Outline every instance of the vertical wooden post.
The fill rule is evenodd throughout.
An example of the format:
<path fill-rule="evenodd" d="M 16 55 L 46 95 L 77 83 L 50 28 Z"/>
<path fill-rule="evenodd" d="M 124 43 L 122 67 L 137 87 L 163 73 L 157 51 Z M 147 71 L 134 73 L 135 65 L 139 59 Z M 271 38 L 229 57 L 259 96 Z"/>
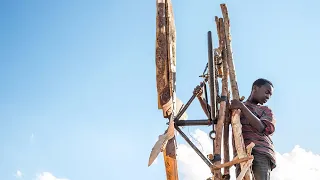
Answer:
<path fill-rule="evenodd" d="M 167 108 L 163 108 L 169 105 L 171 102 L 169 83 L 169 79 L 168 74 L 169 74 L 168 61 L 168 53 L 167 34 L 166 13 L 166 9 L 165 0 L 156 0 L 156 7 L 157 11 L 156 20 L 156 50 L 155 54 L 156 56 L 155 60 L 156 66 L 156 80 L 158 99 L 158 109 L 162 109 L 163 111 L 163 115 L 166 119 L 168 117 L 167 112 Z"/>
<path fill-rule="evenodd" d="M 220 165 L 221 163 L 221 154 L 222 146 L 221 148 L 223 130 L 223 126 L 225 119 L 226 99 L 222 101 L 221 100 L 218 116 L 219 114 L 218 119 L 216 127 L 216 133 L 214 145 L 214 154 L 218 159 L 215 160 L 214 165 Z M 218 76 L 221 75 L 222 79 L 222 90 L 221 95 L 222 99 L 227 96 L 227 92 L 228 87 L 227 80 L 228 77 L 223 75 L 219 70 L 221 69 L 219 67 L 216 63 L 216 72 Z M 219 31 L 220 27 L 219 18 L 215 17 L 217 27 L 217 31 L 219 42 L 219 48 L 215 51 L 219 51 L 219 55 L 220 54 L 222 47 L 222 41 Z M 214 170 L 214 174 L 213 179 L 218 180 L 222 179 L 221 169 Z M 213 62 L 217 63 L 218 61 L 217 57 L 218 58 L 222 58 L 220 57 L 215 56 L 215 61 Z"/>
<path fill-rule="evenodd" d="M 168 48 L 167 48 L 169 71 L 169 86 L 172 105 L 171 106 L 172 112 L 171 110 L 169 127 L 173 128 L 173 119 L 176 115 L 176 59 L 176 31 L 175 27 L 173 9 L 171 0 L 165 0 L 166 16 L 166 32 Z M 173 137 L 173 138 L 169 140 L 165 149 L 163 153 L 165 165 L 166 170 L 167 180 L 178 180 L 178 173 L 176 155 L 176 148 L 175 137 Z"/>
<path fill-rule="evenodd" d="M 229 68 L 229 73 L 231 86 L 232 94 L 233 99 L 237 99 L 240 100 L 240 97 L 237 83 L 236 78 L 235 68 L 233 60 L 231 44 L 231 39 L 230 26 L 227 8 L 225 4 L 220 4 L 224 20 L 224 25 L 226 41 L 228 66 Z M 231 121 L 235 143 L 235 149 L 236 147 L 238 157 L 241 158 L 247 157 L 247 155 L 243 138 L 242 133 L 242 126 L 240 122 L 240 115 L 241 111 L 239 110 L 233 110 L 232 112 Z M 244 178 L 246 180 L 250 180 L 250 173 L 248 170 Z M 245 162 L 241 163 L 240 162 L 241 169 L 243 169 L 246 163 Z"/>
<path fill-rule="evenodd" d="M 229 105 L 228 100 L 229 102 L 228 85 L 228 80 L 229 70 L 227 60 L 227 53 L 225 40 L 224 23 L 223 18 L 220 18 L 216 17 L 216 21 L 218 34 L 219 42 L 222 58 L 223 75 L 222 78 L 222 91 L 221 98 L 226 100 L 225 101 L 224 116 L 223 139 L 224 158 L 224 162 L 230 162 L 229 145 L 229 129 L 230 121 L 228 105 Z M 225 167 L 224 170 L 224 179 L 226 180 L 230 179 L 230 175 L 229 168 L 231 167 Z"/>
<path fill-rule="evenodd" d="M 156 0 L 157 15 L 156 16 L 156 78 L 157 82 L 158 104 L 158 108 L 162 109 L 164 118 L 170 118 L 169 122 L 169 126 L 166 132 L 163 136 L 166 146 L 163 150 L 163 154 L 164 158 L 167 180 L 178 180 L 177 164 L 176 155 L 176 147 L 174 133 L 173 118 L 176 113 L 176 32 L 175 28 L 173 12 L 171 0 Z M 158 147 L 155 150 L 155 152 L 159 152 Z M 153 154 L 151 153 L 150 157 L 153 157 Z"/>
<path fill-rule="evenodd" d="M 229 110 L 229 102 L 230 96 L 228 91 L 227 103 L 226 108 L 225 114 L 226 112 L 226 116 L 224 124 L 223 138 L 224 140 L 223 144 L 224 152 L 224 163 L 229 162 L 230 160 L 229 141 L 229 128 L 231 120 Z M 224 168 L 223 177 L 224 180 L 230 180 L 231 177 L 230 172 L 230 168 L 229 166 Z"/>

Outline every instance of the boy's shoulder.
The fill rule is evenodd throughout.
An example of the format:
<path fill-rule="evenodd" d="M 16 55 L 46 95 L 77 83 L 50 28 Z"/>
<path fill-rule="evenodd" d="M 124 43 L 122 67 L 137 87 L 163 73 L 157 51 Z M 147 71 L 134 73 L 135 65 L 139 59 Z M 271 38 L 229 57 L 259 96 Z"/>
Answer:
<path fill-rule="evenodd" d="M 251 109 L 258 114 L 265 114 L 273 116 L 273 112 L 271 108 L 267 105 L 257 105 L 245 102 L 245 105 Z"/>
<path fill-rule="evenodd" d="M 265 105 L 261 105 L 260 107 L 262 110 L 271 111 L 272 113 L 272 110 L 269 106 Z"/>

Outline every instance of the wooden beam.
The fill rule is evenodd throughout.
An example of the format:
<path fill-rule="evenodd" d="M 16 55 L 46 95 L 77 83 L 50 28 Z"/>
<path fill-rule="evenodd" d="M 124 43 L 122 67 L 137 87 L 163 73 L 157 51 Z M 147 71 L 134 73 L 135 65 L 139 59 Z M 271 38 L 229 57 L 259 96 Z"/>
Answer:
<path fill-rule="evenodd" d="M 216 127 L 216 132 L 214 148 L 214 154 L 219 155 L 220 155 L 221 158 L 221 151 L 222 147 L 221 144 L 222 142 L 223 128 L 226 117 L 226 108 L 228 89 L 228 74 L 221 71 L 219 68 L 223 66 L 221 64 L 220 67 L 218 65 L 216 66 L 217 74 L 221 74 L 222 80 L 222 86 L 221 97 L 225 99 L 220 102 L 219 115 Z M 220 51 L 219 54 L 221 54 L 221 50 L 225 48 L 224 47 L 223 38 L 221 37 L 220 28 L 222 21 L 220 22 L 218 17 L 216 15 L 215 19 L 217 28 L 217 32 L 219 41 L 219 46 L 218 51 Z M 222 178 L 221 169 L 217 169 L 214 171 L 214 175 L 213 179 L 217 179 L 219 180 Z M 214 166 L 218 166 L 221 164 L 221 160 L 217 160 L 214 162 Z M 219 62 L 217 58 L 219 57 L 215 56 L 215 64 Z M 224 60 L 221 61 L 226 61 L 226 59 Z"/>
<path fill-rule="evenodd" d="M 248 161 L 243 168 L 237 178 L 237 180 L 242 180 L 244 176 L 246 173 L 250 173 L 252 175 L 251 169 L 250 168 L 253 162 L 254 158 L 255 157 L 251 155 L 252 150 L 255 145 L 252 141 L 246 148 L 247 151 L 247 155 L 251 157 L 254 157 Z"/>
<path fill-rule="evenodd" d="M 248 156 L 251 155 L 253 147 L 255 146 L 255 143 L 251 142 L 246 148 L 246 149 Z"/>
<path fill-rule="evenodd" d="M 169 110 L 162 107 L 168 107 L 172 107 L 167 105 L 170 104 L 171 99 L 170 94 L 169 80 L 168 73 L 169 75 L 168 52 L 167 34 L 166 13 L 166 9 L 165 0 L 156 0 L 156 13 L 157 11 L 156 20 L 156 43 L 155 56 L 156 66 L 156 80 L 158 100 L 158 109 L 163 109 L 163 116 L 164 116 L 164 118 L 170 117 L 165 113 Z"/>
<path fill-rule="evenodd" d="M 227 167 L 233 166 L 233 165 L 248 161 L 249 160 L 253 159 L 254 158 L 251 154 L 251 156 L 248 156 L 244 158 L 239 158 L 237 157 L 235 158 L 231 161 L 224 163 L 225 164 L 215 165 L 211 168 L 214 170 L 215 170 Z"/>
<path fill-rule="evenodd" d="M 222 92 L 221 97 L 226 97 L 225 110 L 224 114 L 225 118 L 224 119 L 223 136 L 224 162 L 228 162 L 230 161 L 229 142 L 229 127 L 230 123 L 229 104 L 229 96 L 230 96 L 228 88 L 228 84 L 229 70 L 227 60 L 227 53 L 225 40 L 224 23 L 223 18 L 218 18 L 216 15 L 215 19 L 217 27 L 217 30 L 219 42 L 219 47 L 221 51 L 222 59 L 222 69 L 223 67 L 222 76 Z M 223 174 L 226 180 L 230 178 L 230 167 L 228 166 L 224 168 Z"/>
<path fill-rule="evenodd" d="M 176 156 L 176 146 L 174 134 L 173 119 L 176 115 L 177 111 L 176 96 L 176 32 L 174 20 L 173 10 L 171 0 L 165 0 L 165 4 L 166 12 L 165 10 L 166 22 L 166 26 L 167 54 L 168 59 L 167 59 L 169 67 L 168 66 L 169 76 L 169 88 L 170 98 L 172 103 L 171 107 L 171 111 L 167 112 L 167 115 L 171 115 L 170 116 L 168 131 L 169 133 L 169 127 L 173 134 L 172 133 L 173 138 L 169 139 L 165 150 L 163 153 L 166 172 L 167 180 L 178 180 L 178 170 Z"/>
<path fill-rule="evenodd" d="M 235 66 L 233 60 L 231 44 L 230 22 L 228 14 L 228 12 L 226 4 L 220 4 L 224 20 L 224 25 L 226 41 L 227 52 L 229 72 L 231 87 L 233 99 L 237 99 L 240 100 L 240 97 L 237 83 L 236 79 Z M 235 147 L 237 151 L 237 154 L 239 158 L 243 158 L 247 157 L 246 151 L 242 134 L 242 126 L 240 122 L 240 115 L 241 111 L 239 110 L 233 110 L 232 112 L 231 121 L 235 143 Z M 244 179 L 246 180 L 250 180 L 250 174 L 246 172 Z M 241 169 L 243 169 L 245 165 L 245 163 L 240 163 Z"/>
<path fill-rule="evenodd" d="M 224 158 L 224 162 L 229 162 L 230 160 L 230 155 L 229 144 L 230 146 L 229 137 L 229 133 L 230 135 L 229 128 L 231 120 L 229 110 L 229 94 L 228 96 L 228 102 L 226 106 L 226 118 L 224 124 L 223 137 L 224 141 L 223 139 Z M 231 177 L 230 172 L 230 168 L 229 166 L 224 168 L 223 173 L 224 180 L 229 180 Z"/>
<path fill-rule="evenodd" d="M 165 165 L 166 174 L 167 180 L 178 180 L 178 172 L 176 156 L 176 138 L 173 138 L 168 141 L 166 148 L 163 152 L 164 159 Z"/>
<path fill-rule="evenodd" d="M 246 162 L 241 171 L 239 175 L 236 180 L 242 180 L 247 172 L 249 171 L 253 161 L 253 159 L 250 159 L 250 160 Z"/>
<path fill-rule="evenodd" d="M 175 28 L 173 12 L 171 0 L 156 0 L 156 9 L 157 7 L 156 21 L 156 79 L 158 99 L 158 109 L 162 109 L 164 119 L 165 118 L 169 118 L 169 125 L 167 130 L 163 136 L 164 142 L 159 144 L 164 146 L 162 147 L 166 172 L 167 180 L 178 180 L 178 174 L 176 156 L 176 147 L 174 133 L 173 117 L 176 115 L 176 32 Z M 159 151 L 158 147 L 154 148 L 155 156 L 152 152 L 150 156 L 153 158 L 149 161 L 149 165 L 150 164 Z"/>

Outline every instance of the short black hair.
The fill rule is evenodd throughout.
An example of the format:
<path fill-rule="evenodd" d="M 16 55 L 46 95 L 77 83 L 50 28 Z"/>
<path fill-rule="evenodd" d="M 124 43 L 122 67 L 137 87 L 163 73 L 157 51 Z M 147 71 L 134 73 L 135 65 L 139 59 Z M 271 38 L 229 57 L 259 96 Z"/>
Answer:
<path fill-rule="evenodd" d="M 274 87 L 271 81 L 268 80 L 263 78 L 258 78 L 260 79 L 255 80 L 252 85 L 252 90 L 254 86 L 256 86 L 261 87 L 262 85 L 269 84 L 273 87 Z"/>

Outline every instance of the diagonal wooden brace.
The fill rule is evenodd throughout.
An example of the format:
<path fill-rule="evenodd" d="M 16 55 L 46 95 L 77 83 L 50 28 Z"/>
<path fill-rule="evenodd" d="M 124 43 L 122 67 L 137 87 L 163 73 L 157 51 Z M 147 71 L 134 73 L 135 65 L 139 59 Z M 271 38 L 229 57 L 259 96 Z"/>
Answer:
<path fill-rule="evenodd" d="M 247 154 L 248 156 L 253 157 L 253 158 L 248 161 L 247 162 L 244 166 L 239 175 L 237 178 L 237 180 L 242 180 L 244 177 L 246 173 L 248 173 L 252 174 L 251 171 L 251 169 L 250 168 L 254 159 L 254 157 L 252 154 L 251 156 L 252 150 L 255 145 L 252 141 L 246 148 Z"/>
<path fill-rule="evenodd" d="M 247 172 L 248 171 L 249 171 L 253 161 L 253 159 L 251 159 L 248 161 L 247 162 L 243 167 L 240 174 L 239 175 L 236 180 L 243 180 L 244 177 Z"/>
<path fill-rule="evenodd" d="M 227 167 L 233 166 L 233 165 L 241 163 L 252 160 L 254 158 L 253 156 L 249 156 L 244 158 L 238 158 L 238 156 L 236 157 L 231 161 L 227 162 L 223 164 L 215 165 L 212 166 L 212 171 L 215 170 L 216 170 Z"/>

